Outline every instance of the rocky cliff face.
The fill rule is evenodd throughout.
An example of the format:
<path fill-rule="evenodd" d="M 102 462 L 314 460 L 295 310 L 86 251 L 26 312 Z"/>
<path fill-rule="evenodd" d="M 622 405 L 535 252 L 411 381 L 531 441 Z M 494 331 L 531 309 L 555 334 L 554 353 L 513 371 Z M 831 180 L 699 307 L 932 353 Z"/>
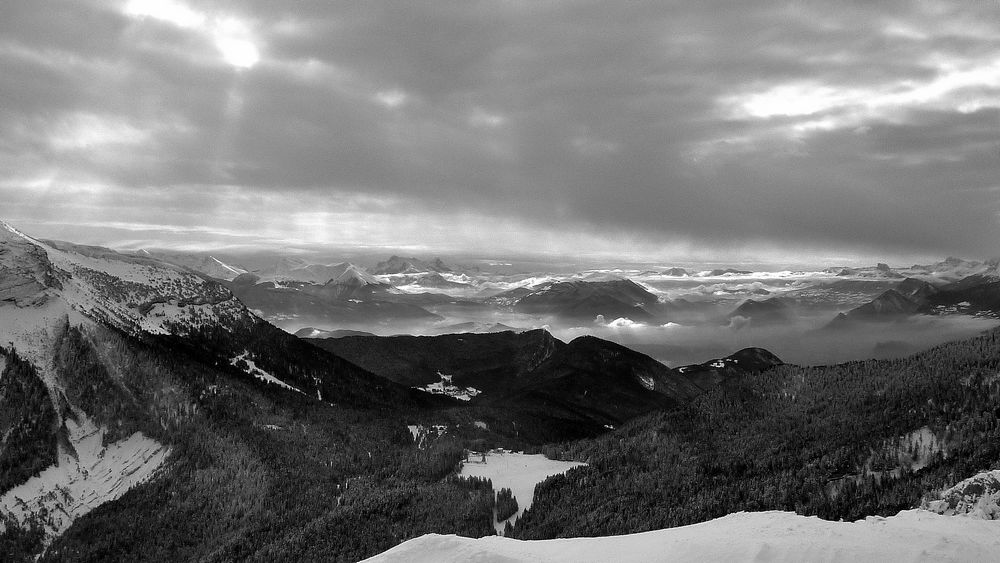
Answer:
<path fill-rule="evenodd" d="M 963 515 L 973 518 L 991 520 L 1000 519 L 1000 470 L 983 472 L 964 480 L 941 493 L 940 499 L 927 502 L 925 508 L 931 511 L 944 515 Z"/>

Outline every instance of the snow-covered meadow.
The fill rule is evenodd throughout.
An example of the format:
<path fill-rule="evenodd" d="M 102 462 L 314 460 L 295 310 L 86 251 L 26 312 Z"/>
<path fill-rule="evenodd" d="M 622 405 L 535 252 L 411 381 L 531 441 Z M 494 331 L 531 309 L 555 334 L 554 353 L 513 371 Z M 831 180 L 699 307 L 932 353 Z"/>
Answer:
<path fill-rule="evenodd" d="M 501 522 L 495 522 L 496 531 L 501 535 L 507 522 L 515 522 L 531 504 L 533 500 L 535 486 L 550 476 L 562 474 L 571 469 L 585 464 L 578 462 L 571 462 L 552 460 L 540 454 L 530 455 L 521 453 L 491 452 L 485 455 L 486 463 L 467 462 L 463 466 L 459 476 L 491 479 L 495 493 L 504 488 L 509 488 L 518 504 L 518 510 L 513 516 Z"/>

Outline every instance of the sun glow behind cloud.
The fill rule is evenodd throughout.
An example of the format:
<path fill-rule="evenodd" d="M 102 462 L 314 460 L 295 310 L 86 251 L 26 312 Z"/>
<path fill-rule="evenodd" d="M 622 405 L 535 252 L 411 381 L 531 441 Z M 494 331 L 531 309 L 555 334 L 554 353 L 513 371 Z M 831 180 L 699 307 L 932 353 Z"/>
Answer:
<path fill-rule="evenodd" d="M 206 24 L 206 15 L 196 11 L 178 2 L 170 0 L 130 0 L 123 9 L 125 14 L 132 17 L 151 17 L 163 21 L 169 22 L 184 28 L 200 28 Z"/>
<path fill-rule="evenodd" d="M 126 15 L 138 19 L 149 17 L 161 21 L 170 23 L 182 28 L 200 32 L 212 40 L 224 62 L 238 69 L 249 69 L 260 61 L 260 53 L 250 28 L 247 23 L 231 15 L 209 14 L 198 11 L 181 3 L 170 0 L 129 0 L 123 10 Z"/>
<path fill-rule="evenodd" d="M 58 122 L 50 133 L 49 142 L 52 148 L 58 152 L 69 151 L 92 151 L 110 145 L 120 146 L 135 145 L 147 142 L 152 135 L 150 129 L 137 126 L 114 116 L 105 116 L 82 112 L 78 112 L 67 116 Z"/>
<path fill-rule="evenodd" d="M 1000 88 L 1000 55 L 972 61 L 959 61 L 940 55 L 932 55 L 924 63 L 935 71 L 929 79 L 922 81 L 911 79 L 886 82 L 865 87 L 853 87 L 843 84 L 826 84 L 814 81 L 797 81 L 725 96 L 718 101 L 729 118 L 764 120 L 775 118 L 801 118 L 787 127 L 789 131 L 799 133 L 813 129 L 827 129 L 859 126 L 865 121 L 874 119 L 895 120 L 908 111 L 919 108 L 968 113 L 984 108 L 1000 108 L 1000 99 L 995 94 Z"/>
<path fill-rule="evenodd" d="M 237 68 L 251 68 L 260 61 L 260 55 L 258 49 L 250 38 L 250 32 L 246 25 L 238 20 L 228 18 L 217 23 L 213 32 L 215 43 L 225 61 Z"/>
<path fill-rule="evenodd" d="M 226 223 L 253 236 L 264 222 L 275 239 L 323 243 L 505 246 L 545 251 L 667 254 L 666 242 L 680 259 L 694 246 L 706 256 L 727 248 L 800 244 L 800 252 L 888 253 L 934 249 L 932 255 L 988 256 L 1000 230 L 996 184 L 1000 91 L 1000 28 L 994 10 L 927 1 L 905 9 L 887 2 L 831 7 L 816 3 L 761 2 L 725 11 L 694 3 L 675 10 L 648 3 L 566 5 L 558 2 L 533 11 L 497 4 L 408 3 L 388 12 L 370 3 L 208 2 L 189 0 L 42 0 L 13 4 L 0 21 L 3 109 L 0 114 L 0 167 L 9 172 L 0 187 L 4 218 L 191 226 Z M 382 206 L 344 205 L 344 196 L 380 198 Z"/>

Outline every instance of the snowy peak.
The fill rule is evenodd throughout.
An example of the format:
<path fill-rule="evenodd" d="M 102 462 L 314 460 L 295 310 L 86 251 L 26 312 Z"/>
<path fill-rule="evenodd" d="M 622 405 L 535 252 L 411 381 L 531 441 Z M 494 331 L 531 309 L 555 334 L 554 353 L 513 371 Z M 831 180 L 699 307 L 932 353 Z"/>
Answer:
<path fill-rule="evenodd" d="M 223 318 L 242 318 L 250 314 L 223 286 L 180 267 L 143 256 L 125 255 L 106 248 L 80 245 L 57 241 L 40 241 L 27 236 L 5 224 L 0 235 L 0 307 L 7 303 L 21 308 L 41 305 L 56 296 L 67 312 L 71 310 L 130 333 L 166 334 L 218 322 Z"/>
<path fill-rule="evenodd" d="M 243 274 L 247 273 L 247 269 L 232 265 L 210 255 L 205 256 L 185 254 L 155 254 L 139 251 L 134 255 L 145 257 L 155 257 L 169 263 L 185 267 L 213 278 L 225 280 L 231 280 Z"/>
<path fill-rule="evenodd" d="M 383 283 L 354 264 L 345 262 L 331 265 L 323 264 L 313 264 L 298 258 L 281 258 L 272 269 L 267 269 L 253 272 L 259 277 L 261 282 L 302 282 L 322 285 L 336 281 L 347 274 L 343 281 L 352 278 L 364 280 L 365 284 L 377 285 Z"/>
<path fill-rule="evenodd" d="M 747 299 L 727 316 L 730 320 L 740 317 L 750 320 L 757 323 L 772 323 L 783 322 L 789 319 L 793 316 L 793 309 L 784 298 L 773 297 L 763 300 Z"/>
<path fill-rule="evenodd" d="M 515 310 L 522 313 L 546 315 L 555 315 L 565 318 L 593 321 L 599 314 L 608 319 L 626 318 L 635 321 L 645 320 L 653 317 L 647 308 L 655 305 L 658 300 L 657 296 L 629 279 L 619 279 L 610 281 L 551 281 L 533 287 L 525 294 L 510 292 L 496 296 L 500 298 L 516 298 Z"/>
<path fill-rule="evenodd" d="M 913 301 L 895 289 L 888 289 L 869 303 L 861 306 L 852 311 L 848 316 L 855 316 L 867 318 L 909 314 L 915 311 L 917 306 Z"/>
<path fill-rule="evenodd" d="M 221 261 L 213 256 L 209 256 L 209 259 L 213 261 L 220 267 L 236 275 L 246 273 L 246 270 L 241 269 L 233 267 Z"/>
<path fill-rule="evenodd" d="M 346 285 L 357 286 L 374 285 L 376 286 L 389 285 L 355 265 L 350 263 L 343 263 L 335 266 L 336 270 L 341 270 L 341 273 L 328 282 L 336 285 Z"/>
<path fill-rule="evenodd" d="M 955 257 L 949 257 L 944 260 L 934 264 L 922 266 L 915 265 L 912 269 L 917 270 L 925 270 L 937 274 L 943 274 L 958 277 L 964 277 L 981 272 L 988 267 L 988 264 L 977 261 L 970 261 Z"/>
<path fill-rule="evenodd" d="M 5 223 L 0 231 L 0 304 L 8 302 L 21 306 L 32 304 L 39 304 L 46 300 L 48 288 L 60 286 L 53 274 L 52 265 L 43 249 L 36 242 L 20 233 Z"/>
<path fill-rule="evenodd" d="M 430 272 L 452 272 L 451 268 L 446 265 L 440 258 L 435 258 L 432 262 L 427 262 L 413 257 L 405 258 L 394 255 L 386 261 L 380 262 L 372 269 L 372 273 L 378 275 L 407 274 Z"/>
<path fill-rule="evenodd" d="M 0 220 L 0 242 L 9 241 L 24 240 L 35 243 L 38 242 L 4 221 Z"/>
<path fill-rule="evenodd" d="M 17 236 L 19 233 L 14 228 L 4 221 L 0 220 L 0 240 L 8 239 L 12 236 Z"/>

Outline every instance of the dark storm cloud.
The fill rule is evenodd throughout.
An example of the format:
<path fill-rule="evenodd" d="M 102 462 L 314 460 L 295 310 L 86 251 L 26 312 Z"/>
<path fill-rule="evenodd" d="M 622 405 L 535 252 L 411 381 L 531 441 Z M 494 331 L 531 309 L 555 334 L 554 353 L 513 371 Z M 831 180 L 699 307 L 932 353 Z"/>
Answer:
<path fill-rule="evenodd" d="M 31 197 L 55 183 L 86 184 L 72 193 L 99 220 L 97 184 L 116 194 L 142 194 L 136 201 L 175 200 L 170 219 L 180 226 L 205 223 L 205 195 L 233 221 L 268 221 L 273 214 L 349 208 L 355 213 L 512 217 L 540 231 L 624 233 L 648 242 L 679 241 L 716 247 L 757 245 L 988 255 L 997 236 L 1000 133 L 1000 9 L 990 3 L 851 3 L 595 2 L 113 2 L 49 2 L 6 8 L 0 21 L 1 165 L 11 173 L 2 194 L 27 211 Z M 116 200 L 117 213 L 155 224 L 155 212 Z M 260 50 L 260 62 L 238 70 L 241 40 Z M 280 209 L 252 203 L 276 196 Z"/>

